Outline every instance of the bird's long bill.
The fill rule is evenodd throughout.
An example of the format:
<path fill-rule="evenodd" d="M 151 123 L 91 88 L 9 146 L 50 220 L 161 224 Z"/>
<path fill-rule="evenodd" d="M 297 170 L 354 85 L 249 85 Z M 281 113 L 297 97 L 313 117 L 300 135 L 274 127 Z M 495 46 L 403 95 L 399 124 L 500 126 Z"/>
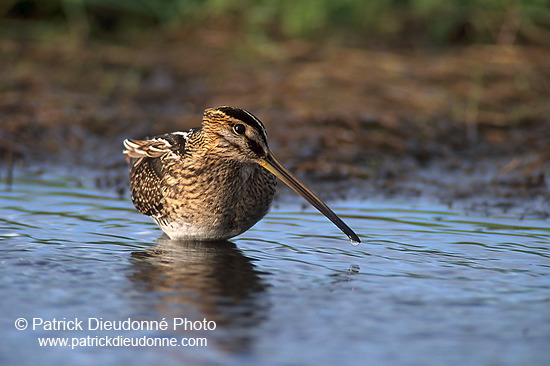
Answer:
<path fill-rule="evenodd" d="M 330 220 L 344 233 L 348 236 L 353 244 L 359 244 L 360 240 L 353 230 L 344 223 L 326 204 L 296 178 L 270 153 L 258 163 L 277 177 L 292 189 L 304 198 Z"/>

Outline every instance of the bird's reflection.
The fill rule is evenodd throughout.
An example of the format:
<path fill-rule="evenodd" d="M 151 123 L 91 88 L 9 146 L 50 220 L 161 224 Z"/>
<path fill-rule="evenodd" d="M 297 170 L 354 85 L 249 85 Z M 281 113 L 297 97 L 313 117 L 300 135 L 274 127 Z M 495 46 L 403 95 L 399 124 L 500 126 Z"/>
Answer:
<path fill-rule="evenodd" d="M 250 330 L 258 326 L 266 316 L 268 306 L 265 294 L 265 284 L 250 258 L 246 257 L 234 244 L 228 241 L 208 242 L 195 242 L 170 240 L 165 236 L 157 239 L 157 245 L 143 251 L 133 252 L 135 270 L 131 277 L 132 281 L 146 291 L 150 291 L 160 297 L 159 305 L 156 310 L 160 310 L 166 317 L 183 317 L 197 319 L 205 318 L 216 322 L 218 335 L 226 329 L 231 336 L 220 337 L 220 346 L 231 351 L 244 351 L 250 344 Z"/>

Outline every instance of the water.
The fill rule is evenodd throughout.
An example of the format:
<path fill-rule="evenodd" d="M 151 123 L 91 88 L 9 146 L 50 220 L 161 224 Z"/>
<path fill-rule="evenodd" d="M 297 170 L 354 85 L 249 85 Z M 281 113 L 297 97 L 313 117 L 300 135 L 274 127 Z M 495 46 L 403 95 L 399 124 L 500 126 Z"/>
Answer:
<path fill-rule="evenodd" d="M 278 206 L 254 228 L 228 243 L 216 244 L 174 242 L 163 238 L 151 220 L 135 211 L 128 198 L 120 199 L 109 192 L 83 188 L 71 183 L 36 177 L 16 180 L 13 190 L 0 192 L 0 266 L 1 322 L 0 365 L 106 364 L 162 365 L 335 365 L 548 365 L 550 361 L 550 224 L 543 220 L 476 216 L 428 202 L 366 201 L 335 202 L 331 205 L 364 240 L 357 248 L 330 222 L 310 208 L 287 204 Z M 195 342 L 195 347 L 171 346 L 100 346 L 85 342 L 99 342 L 109 337 L 161 342 L 169 340 Z M 32 321 L 81 320 L 83 329 L 53 330 L 38 324 L 33 331 Z M 84 342 L 77 347 L 39 347 L 39 337 Z M 97 329 L 100 322 L 125 322 L 140 325 L 129 330 Z M 15 323 L 21 317 L 29 322 L 26 330 L 16 330 Z M 165 319 L 169 329 L 146 329 L 146 325 L 158 324 Z M 173 322 L 196 322 L 186 330 Z"/>

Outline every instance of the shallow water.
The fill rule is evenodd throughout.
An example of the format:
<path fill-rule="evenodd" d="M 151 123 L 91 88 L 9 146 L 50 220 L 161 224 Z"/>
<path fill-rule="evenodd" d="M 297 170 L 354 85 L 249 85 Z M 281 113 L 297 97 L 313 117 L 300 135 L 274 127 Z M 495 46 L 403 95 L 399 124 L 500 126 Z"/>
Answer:
<path fill-rule="evenodd" d="M 16 180 L 12 191 L 0 191 L 1 334 L 0 365 L 104 364 L 163 365 L 197 364 L 252 365 L 457 365 L 544 365 L 550 361 L 550 221 L 469 215 L 432 202 L 364 201 L 334 202 L 330 204 L 364 240 L 355 248 L 329 221 L 296 198 L 296 205 L 282 204 L 248 232 L 228 242 L 214 244 L 167 241 L 148 218 L 136 212 L 127 198 L 120 199 L 109 192 L 83 188 L 69 182 L 35 177 Z M 202 347 L 164 346 L 99 346 L 92 343 L 108 337 L 167 341 L 206 342 Z M 82 320 L 82 329 L 52 330 L 40 324 L 33 329 L 33 321 Z M 139 325 L 130 330 L 96 329 L 100 320 L 119 322 L 129 320 Z M 39 339 L 50 337 L 85 343 L 78 346 L 39 347 Z M 16 330 L 15 323 L 20 317 L 29 322 L 25 330 Z M 189 330 L 173 322 L 202 321 Z M 164 320 L 169 329 L 144 329 Z M 211 330 L 198 329 L 205 319 Z"/>

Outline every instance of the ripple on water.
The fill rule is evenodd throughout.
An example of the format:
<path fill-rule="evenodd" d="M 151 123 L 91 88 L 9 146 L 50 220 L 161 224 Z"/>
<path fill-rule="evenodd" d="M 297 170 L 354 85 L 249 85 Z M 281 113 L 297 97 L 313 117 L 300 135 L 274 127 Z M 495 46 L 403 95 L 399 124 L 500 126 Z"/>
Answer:
<path fill-rule="evenodd" d="M 109 193 L 36 178 L 17 181 L 12 191 L 0 193 L 0 250 L 3 321 L 0 325 L 3 337 L 0 354 L 10 355 L 7 364 L 74 362 L 94 364 L 89 356 L 104 363 L 163 364 L 195 363 L 254 364 L 363 364 L 366 360 L 379 365 L 501 364 L 542 364 L 549 359 L 550 325 L 550 226 L 543 220 L 468 215 L 431 202 L 352 201 L 332 203 L 332 207 L 359 234 L 363 242 L 354 247 L 340 231 L 312 208 L 281 204 L 251 230 L 223 245 L 183 243 L 166 240 L 148 218 L 136 212 L 128 198 L 121 199 Z M 120 349 L 41 349 L 36 346 L 37 333 L 14 331 L 12 322 L 19 317 L 100 317 L 118 320 L 130 318 L 155 320 L 178 317 L 209 318 L 219 323 L 216 331 L 205 334 L 211 343 L 204 349 L 164 349 L 160 348 Z M 175 333 L 132 332 L 131 336 L 171 336 Z M 76 336 L 69 332 L 56 332 L 56 336 Z"/>

